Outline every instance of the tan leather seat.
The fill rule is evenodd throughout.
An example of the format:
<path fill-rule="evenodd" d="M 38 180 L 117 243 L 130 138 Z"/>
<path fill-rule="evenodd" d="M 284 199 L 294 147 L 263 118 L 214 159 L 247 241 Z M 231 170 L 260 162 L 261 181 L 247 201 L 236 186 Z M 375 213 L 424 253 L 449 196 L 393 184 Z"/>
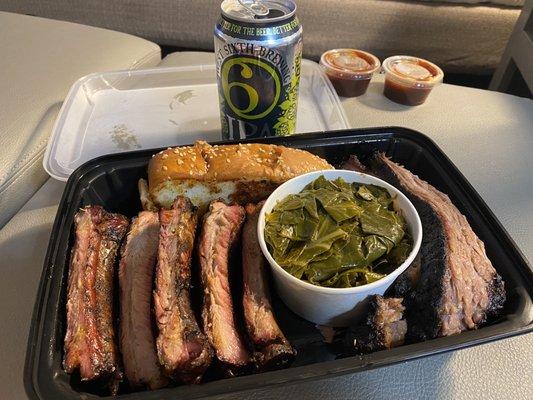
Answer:
<path fill-rule="evenodd" d="M 97 71 L 149 67 L 157 65 L 161 57 L 160 47 L 143 39 L 112 31 L 75 24 L 9 13 L 0 12 L 0 224 L 1 228 L 38 189 L 48 177 L 42 166 L 43 155 L 55 118 L 70 87 L 81 76 Z"/>

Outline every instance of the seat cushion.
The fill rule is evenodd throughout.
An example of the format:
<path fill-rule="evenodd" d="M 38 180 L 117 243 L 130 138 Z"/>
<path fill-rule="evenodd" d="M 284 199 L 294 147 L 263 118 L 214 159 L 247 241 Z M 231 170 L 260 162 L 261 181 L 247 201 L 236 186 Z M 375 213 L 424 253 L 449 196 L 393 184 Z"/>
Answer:
<path fill-rule="evenodd" d="M 494 6 L 488 3 L 476 4 L 447 3 L 442 1 L 336 0 L 299 0 L 298 13 L 304 29 L 304 57 L 317 59 L 324 50 L 342 47 L 358 48 L 372 52 L 382 59 L 395 54 L 408 54 L 429 59 L 444 68 L 446 72 L 488 73 L 496 68 L 520 11 L 517 7 Z M 186 49 L 213 50 L 213 29 L 220 12 L 219 1 L 205 0 L 158 0 L 154 1 L 138 0 L 64 0 L 52 1 L 30 0 L 1 0 L 0 9 L 78 22 L 134 34 L 162 44 L 175 46 Z"/>
<path fill-rule="evenodd" d="M 420 1 L 439 2 L 443 2 L 463 4 L 486 4 L 488 3 L 492 5 L 502 6 L 517 7 L 522 7 L 525 0 L 422 0 Z"/>
<path fill-rule="evenodd" d="M 0 13 L 0 227 L 4 225 L 44 182 L 48 176 L 42 166 L 42 158 L 55 118 L 70 87 L 77 79 L 91 72 L 119 69 L 133 69 L 157 65 L 161 57 L 159 46 L 143 39 L 103 29 L 4 12 Z"/>

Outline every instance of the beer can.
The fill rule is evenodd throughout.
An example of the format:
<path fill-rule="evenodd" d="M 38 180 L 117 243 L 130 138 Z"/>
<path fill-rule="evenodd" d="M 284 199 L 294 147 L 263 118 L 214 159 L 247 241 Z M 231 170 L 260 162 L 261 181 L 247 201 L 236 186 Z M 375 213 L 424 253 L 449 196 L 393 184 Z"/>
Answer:
<path fill-rule="evenodd" d="M 237 139 L 270 136 L 287 136 L 295 133 L 302 48 L 302 27 L 296 15 L 296 4 L 290 0 L 265 0 L 261 1 L 241 0 L 224 0 L 221 4 L 221 15 L 215 27 L 214 41 L 222 133 L 223 139 Z"/>

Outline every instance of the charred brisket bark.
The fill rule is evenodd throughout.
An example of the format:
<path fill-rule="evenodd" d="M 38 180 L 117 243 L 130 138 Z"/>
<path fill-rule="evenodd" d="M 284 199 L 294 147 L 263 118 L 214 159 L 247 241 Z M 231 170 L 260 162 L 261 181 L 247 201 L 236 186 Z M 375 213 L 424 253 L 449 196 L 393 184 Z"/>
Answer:
<path fill-rule="evenodd" d="M 395 281 L 391 287 L 390 286 L 385 295 L 393 297 L 400 297 L 404 298 L 415 288 L 418 283 L 420 278 L 421 266 L 421 256 L 420 251 L 411 264 Z"/>
<path fill-rule="evenodd" d="M 267 370 L 287 366 L 295 358 L 295 352 L 278 325 L 271 306 L 267 270 L 267 264 L 259 245 L 257 234 L 258 215 L 263 203 L 256 205 L 250 204 L 246 205 L 247 219 L 243 228 L 242 243 L 243 293 L 243 305 L 245 325 L 248 334 L 254 348 L 254 362 L 259 370 Z"/>
<path fill-rule="evenodd" d="M 370 297 L 368 315 L 363 325 L 355 328 L 352 328 L 348 334 L 349 345 L 354 347 L 358 352 L 370 352 L 387 349 L 399 346 L 403 344 L 407 330 L 407 323 L 403 315 L 405 308 L 402 304 L 402 298 L 385 298 L 379 295 L 374 295 Z"/>
<path fill-rule="evenodd" d="M 67 327 L 64 347 L 65 351 L 63 364 L 66 372 L 71 373 L 79 369 L 81 381 L 95 381 L 104 382 L 109 385 L 111 393 L 115 394 L 122 376 L 119 365 L 119 357 L 113 323 L 113 288 L 114 268 L 117 252 L 128 227 L 128 219 L 120 214 L 107 213 L 101 206 L 86 206 L 75 215 L 75 232 L 76 238 L 71 257 L 68 282 L 67 305 Z"/>
<path fill-rule="evenodd" d="M 420 273 L 410 268 L 405 276 L 398 280 L 400 286 L 396 285 L 392 292 L 406 295 L 404 303 L 406 307 L 409 340 L 415 341 L 450 335 L 477 328 L 491 316 L 499 313 L 505 302 L 504 283 L 492 265 L 486 254 L 484 245 L 475 234 L 465 218 L 447 196 L 406 169 L 388 159 L 383 153 L 376 153 L 372 163 L 372 173 L 397 187 L 412 201 L 420 216 L 424 232 L 420 254 Z"/>
<path fill-rule="evenodd" d="M 161 210 L 159 214 L 160 224 L 158 260 L 156 271 L 154 301 L 156 320 L 159 332 L 156 343 L 159 361 L 167 375 L 175 379 L 188 383 L 195 383 L 199 382 L 212 361 L 212 352 L 206 337 L 200 330 L 190 303 L 191 260 L 196 230 L 197 214 L 189 199 L 179 196 L 174 202 L 171 210 Z"/>

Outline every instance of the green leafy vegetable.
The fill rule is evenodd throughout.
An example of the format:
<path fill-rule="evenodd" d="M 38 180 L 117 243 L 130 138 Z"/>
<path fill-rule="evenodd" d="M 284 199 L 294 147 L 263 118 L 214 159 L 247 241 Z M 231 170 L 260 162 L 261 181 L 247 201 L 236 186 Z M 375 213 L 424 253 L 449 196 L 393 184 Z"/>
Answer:
<path fill-rule="evenodd" d="M 320 176 L 297 194 L 293 194 L 280 201 L 266 217 L 265 240 L 274 259 L 287 271 L 296 277 L 320 286 L 335 287 L 353 287 L 373 282 L 382 278 L 392 271 L 406 259 L 412 248 L 412 240 L 407 231 L 406 223 L 402 215 L 393 209 L 393 199 L 386 189 L 374 185 L 350 184 L 340 178 L 329 182 L 324 176 Z"/>

